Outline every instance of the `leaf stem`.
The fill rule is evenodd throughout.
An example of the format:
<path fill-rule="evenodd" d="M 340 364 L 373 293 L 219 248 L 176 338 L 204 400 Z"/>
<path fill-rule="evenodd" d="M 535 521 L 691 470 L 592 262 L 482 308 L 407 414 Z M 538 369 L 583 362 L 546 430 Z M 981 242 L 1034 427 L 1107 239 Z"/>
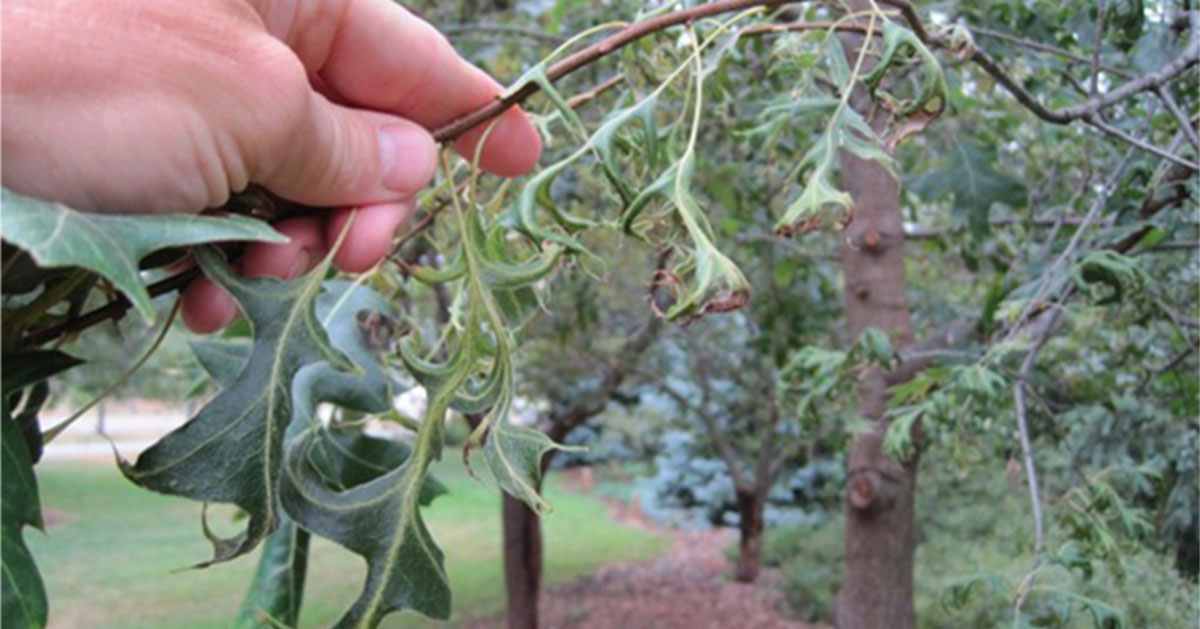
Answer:
<path fill-rule="evenodd" d="M 164 323 L 144 353 L 113 382 L 94 398 L 57 425 L 42 434 L 43 444 L 49 443 L 88 411 L 105 399 L 123 385 L 150 357 L 159 347 L 170 329 L 180 309 L 181 299 L 177 298 L 174 303 Z"/>

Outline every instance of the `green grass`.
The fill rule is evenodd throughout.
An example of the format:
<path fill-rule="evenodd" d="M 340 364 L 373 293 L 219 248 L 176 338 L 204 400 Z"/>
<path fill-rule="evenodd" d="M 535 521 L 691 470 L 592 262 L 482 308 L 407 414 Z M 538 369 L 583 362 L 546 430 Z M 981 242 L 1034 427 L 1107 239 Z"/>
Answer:
<path fill-rule="evenodd" d="M 48 536 L 30 529 L 26 534 L 47 583 L 51 604 L 50 627 L 121 628 L 193 628 L 226 627 L 234 617 L 257 560 L 257 554 L 203 570 L 179 570 L 209 557 L 211 548 L 200 533 L 199 504 L 143 491 L 124 480 L 113 465 L 48 463 L 38 467 L 44 509 L 51 510 Z M 434 471 L 451 491 L 425 510 L 428 523 L 445 554 L 454 597 L 452 626 L 480 617 L 501 613 L 504 603 L 499 495 L 496 489 L 468 477 L 456 457 Z M 551 477 L 546 494 L 556 510 L 545 518 L 546 583 L 552 585 L 581 576 L 603 562 L 648 559 L 667 548 L 662 537 L 612 523 L 603 504 L 593 497 L 565 491 Z M 357 595 L 366 566 L 357 556 L 325 540 L 317 540 L 312 548 L 301 627 L 330 626 Z M 419 627 L 448 626 L 405 613 L 391 616 L 384 627 Z M 210 510 L 209 518 L 219 533 L 228 534 L 237 529 L 228 510 Z"/>

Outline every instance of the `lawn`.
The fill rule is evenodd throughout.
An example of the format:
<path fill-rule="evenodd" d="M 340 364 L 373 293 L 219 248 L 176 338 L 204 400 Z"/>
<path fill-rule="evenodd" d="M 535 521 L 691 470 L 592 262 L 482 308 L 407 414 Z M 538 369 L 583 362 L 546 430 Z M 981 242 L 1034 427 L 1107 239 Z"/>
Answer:
<path fill-rule="evenodd" d="M 48 509 L 49 535 L 29 530 L 26 535 L 47 582 L 51 604 L 51 628 L 194 628 L 227 627 L 235 614 L 255 566 L 258 554 L 202 570 L 181 569 L 209 557 L 211 548 L 201 535 L 198 504 L 141 490 L 124 480 L 113 465 L 49 463 L 38 466 L 44 508 Z M 424 512 L 431 529 L 445 552 L 454 598 L 452 626 L 503 611 L 503 591 L 499 495 L 495 488 L 468 477 L 456 456 L 434 470 L 451 491 Z M 667 548 L 662 537 L 613 523 L 604 505 L 592 496 L 566 491 L 551 477 L 546 493 L 556 511 L 545 518 L 546 582 L 553 585 L 579 577 L 601 563 L 651 558 Z M 317 540 L 312 550 L 301 627 L 321 627 L 331 625 L 357 594 L 366 567 L 358 557 L 326 540 Z M 383 627 L 445 627 L 404 612 L 390 617 Z M 237 529 L 229 511 L 210 510 L 210 522 L 225 535 Z"/>

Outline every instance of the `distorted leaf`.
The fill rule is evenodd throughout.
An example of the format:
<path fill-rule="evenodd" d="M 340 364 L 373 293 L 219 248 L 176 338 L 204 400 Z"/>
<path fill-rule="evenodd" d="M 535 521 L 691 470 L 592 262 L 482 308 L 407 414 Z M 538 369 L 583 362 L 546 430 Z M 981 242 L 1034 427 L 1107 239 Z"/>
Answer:
<path fill-rule="evenodd" d="M 231 540 L 214 540 L 214 559 L 199 565 L 229 560 L 254 548 L 278 523 L 277 485 L 284 431 L 293 415 L 293 380 L 302 367 L 325 362 L 352 370 L 350 362 L 332 347 L 313 309 L 329 259 L 307 275 L 290 281 L 236 276 L 212 249 L 199 249 L 195 257 L 206 273 L 235 297 L 254 327 L 255 337 L 246 366 L 236 379 L 188 422 L 139 455 L 135 465 L 122 461 L 121 468 L 130 481 L 152 490 L 209 502 L 235 503 L 250 515 L 246 530 Z"/>
<path fill-rule="evenodd" d="M 19 196 L 3 190 L 3 239 L 25 250 L 40 267 L 78 266 L 102 274 L 128 297 L 147 322 L 155 320 L 155 309 L 139 275 L 138 262 L 149 253 L 164 248 L 224 241 L 286 242 L 286 238 L 261 220 L 234 215 L 224 217 L 180 214 L 132 215 L 116 215 L 79 212 L 61 205 Z"/>

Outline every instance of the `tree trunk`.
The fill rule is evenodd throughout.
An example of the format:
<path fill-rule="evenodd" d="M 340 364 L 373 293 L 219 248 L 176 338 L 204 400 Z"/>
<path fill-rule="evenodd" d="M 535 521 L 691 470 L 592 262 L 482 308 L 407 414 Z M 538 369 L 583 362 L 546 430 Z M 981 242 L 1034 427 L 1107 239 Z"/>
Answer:
<path fill-rule="evenodd" d="M 737 495 L 737 502 L 740 519 L 739 530 L 740 535 L 738 560 L 735 569 L 735 581 L 751 583 L 757 579 L 761 569 L 762 545 L 764 526 L 764 515 L 765 503 L 764 496 L 755 491 L 738 490 Z"/>
<path fill-rule="evenodd" d="M 848 462 L 845 533 L 844 582 L 836 603 L 835 624 L 841 629 L 911 629 L 915 623 L 912 595 L 914 538 L 913 503 L 917 464 L 916 456 L 902 465 L 891 461 L 883 451 L 883 438 L 887 430 L 887 383 L 883 371 L 874 368 L 859 377 L 860 414 L 875 423 L 871 431 L 854 437 Z M 897 348 L 909 344 L 914 334 L 906 301 L 903 241 L 898 182 L 876 162 L 865 162 L 844 151 L 841 156 L 841 182 L 854 200 L 854 216 L 841 242 L 847 324 L 852 339 L 871 326 L 889 334 Z M 860 89 L 853 99 L 855 109 L 871 122 L 871 99 Z M 856 55 L 859 40 L 847 48 L 849 55 Z"/>
<path fill-rule="evenodd" d="M 502 521 L 504 547 L 504 563 L 507 603 L 507 625 L 509 629 L 538 629 L 538 609 L 543 559 L 543 541 L 540 517 L 524 503 L 503 492 Z M 571 429 L 562 425 L 553 425 L 545 432 L 552 441 L 560 443 Z M 541 459 L 541 471 L 544 476 L 557 450 L 550 450 Z"/>
<path fill-rule="evenodd" d="M 507 599 L 507 624 L 510 629 L 536 629 L 538 625 L 538 607 L 543 557 L 543 540 L 539 515 L 523 503 L 503 492 L 502 523 L 505 548 L 504 558 Z M 653 343 L 662 326 L 656 317 L 651 317 L 643 327 L 631 336 L 622 350 L 615 366 L 604 375 L 598 404 L 578 403 L 551 420 L 545 432 L 552 442 L 561 443 L 572 429 L 603 410 L 611 394 L 616 391 L 642 352 Z M 541 471 L 544 476 L 557 450 L 550 450 L 541 458 Z M 479 418 L 475 417 L 471 424 L 473 428 L 478 424 Z"/>
<path fill-rule="evenodd" d="M 536 629 L 538 625 L 538 608 L 540 581 L 542 566 L 542 536 L 539 516 L 524 503 L 504 492 L 502 515 L 504 546 L 504 564 L 507 595 L 507 625 L 509 629 Z"/>

